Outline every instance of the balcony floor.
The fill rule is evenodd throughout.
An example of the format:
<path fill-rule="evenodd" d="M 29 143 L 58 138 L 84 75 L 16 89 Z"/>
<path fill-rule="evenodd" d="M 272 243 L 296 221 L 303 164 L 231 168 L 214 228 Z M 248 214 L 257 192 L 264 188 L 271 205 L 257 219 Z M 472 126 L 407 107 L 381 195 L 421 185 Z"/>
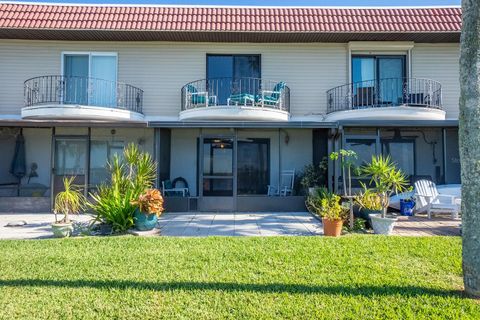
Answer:
<path fill-rule="evenodd" d="M 21 115 L 23 119 L 73 120 L 102 120 L 109 121 L 107 120 L 120 121 L 140 121 L 144 119 L 143 114 L 125 109 L 97 106 L 76 105 L 60 104 L 45 104 L 43 105 L 39 105 L 22 108 Z"/>
<path fill-rule="evenodd" d="M 342 111 L 336 111 L 326 114 L 325 121 L 356 120 L 445 120 L 446 115 L 445 111 L 439 109 L 402 105 L 403 106 L 387 107 L 368 107 Z"/>
<path fill-rule="evenodd" d="M 219 106 L 206 106 L 185 110 L 180 112 L 179 117 L 180 121 L 187 120 L 233 120 L 256 121 L 288 121 L 290 116 L 288 111 L 281 110 L 267 107 L 251 106 L 232 106 L 223 105 Z"/>

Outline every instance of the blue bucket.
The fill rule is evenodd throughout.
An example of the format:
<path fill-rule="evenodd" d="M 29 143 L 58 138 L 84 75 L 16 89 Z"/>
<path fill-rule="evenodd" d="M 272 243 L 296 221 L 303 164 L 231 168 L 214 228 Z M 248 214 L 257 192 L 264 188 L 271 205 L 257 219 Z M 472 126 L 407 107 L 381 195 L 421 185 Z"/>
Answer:
<path fill-rule="evenodd" d="M 410 199 L 400 199 L 400 212 L 402 216 L 413 216 L 413 213 L 415 205 L 415 201 L 414 201 Z"/>

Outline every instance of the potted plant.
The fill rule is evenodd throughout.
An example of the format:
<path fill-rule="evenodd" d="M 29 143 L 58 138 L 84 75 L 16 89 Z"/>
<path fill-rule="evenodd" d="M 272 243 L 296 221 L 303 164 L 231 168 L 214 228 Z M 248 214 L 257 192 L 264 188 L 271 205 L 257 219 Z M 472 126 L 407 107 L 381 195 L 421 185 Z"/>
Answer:
<path fill-rule="evenodd" d="M 371 225 L 369 215 L 372 214 L 382 214 L 382 209 L 381 198 L 377 193 L 370 189 L 366 188 L 366 186 L 362 184 L 363 187 L 363 191 L 354 196 L 355 205 L 356 204 L 358 205 L 359 209 L 357 216 L 362 219 L 366 221 L 366 227 L 371 229 Z"/>
<path fill-rule="evenodd" d="M 318 165 L 310 164 L 306 165 L 303 170 L 303 174 L 301 178 L 300 182 L 302 186 L 309 194 L 313 194 L 314 190 L 320 186 L 325 185 L 326 181 L 326 174 L 328 166 L 327 158 L 325 156 Z"/>
<path fill-rule="evenodd" d="M 341 202 L 341 197 L 329 191 L 325 188 L 319 188 L 314 191 L 314 193 L 307 198 L 307 208 L 312 212 L 318 215 L 322 218 L 322 222 L 324 229 L 324 235 L 337 237 L 341 235 L 344 220 L 348 217 L 349 208 L 342 206 Z"/>
<path fill-rule="evenodd" d="M 381 213 L 373 214 L 369 214 L 375 234 L 391 234 L 397 219 L 394 215 L 387 215 L 387 211 L 390 203 L 390 196 L 394 193 L 403 192 L 407 185 L 407 181 L 406 177 L 402 171 L 396 167 L 395 163 L 391 160 L 390 156 L 377 155 L 379 156 L 373 156 L 371 162 L 361 167 L 361 173 L 370 178 L 370 184 L 373 184 L 372 191 L 377 194 L 380 200 L 381 208 Z"/>
<path fill-rule="evenodd" d="M 140 231 L 146 231 L 153 230 L 157 224 L 158 218 L 164 210 L 163 205 L 163 197 L 158 189 L 147 189 L 144 193 L 140 194 L 137 200 L 132 201 L 132 205 L 138 206 L 134 214 L 134 220 L 135 228 Z"/>
<path fill-rule="evenodd" d="M 73 226 L 68 215 L 78 213 L 85 208 L 86 199 L 80 189 L 72 184 L 75 178 L 73 175 L 72 177 L 64 177 L 63 180 L 64 191 L 59 192 L 55 197 L 54 205 L 55 223 L 52 224 L 52 230 L 55 237 L 70 237 L 73 231 Z M 60 221 L 56 218 L 58 214 L 63 214 L 63 217 Z"/>

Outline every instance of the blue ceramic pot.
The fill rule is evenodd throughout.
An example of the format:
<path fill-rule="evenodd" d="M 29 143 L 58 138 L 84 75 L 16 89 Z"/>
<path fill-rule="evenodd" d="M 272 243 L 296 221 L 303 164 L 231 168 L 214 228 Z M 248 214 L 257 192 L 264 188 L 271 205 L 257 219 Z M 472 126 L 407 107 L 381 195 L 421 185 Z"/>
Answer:
<path fill-rule="evenodd" d="M 135 228 L 140 231 L 146 231 L 153 230 L 156 226 L 158 219 L 158 217 L 154 214 L 150 214 L 144 213 L 137 209 L 134 214 L 134 220 Z"/>

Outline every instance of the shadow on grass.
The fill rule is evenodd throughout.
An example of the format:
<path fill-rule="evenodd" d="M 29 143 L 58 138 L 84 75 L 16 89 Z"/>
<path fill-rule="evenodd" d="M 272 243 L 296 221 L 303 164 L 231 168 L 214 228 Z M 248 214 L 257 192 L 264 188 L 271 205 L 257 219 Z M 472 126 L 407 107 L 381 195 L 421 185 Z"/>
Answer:
<path fill-rule="evenodd" d="M 167 291 L 181 290 L 186 291 L 209 291 L 207 290 L 234 292 L 280 293 L 303 294 L 318 294 L 360 296 L 381 296 L 400 295 L 410 297 L 427 295 L 428 296 L 451 297 L 463 297 L 463 291 L 457 290 L 445 290 L 415 286 L 394 286 L 390 285 L 382 286 L 369 285 L 371 286 L 321 285 L 287 284 L 278 283 L 262 284 L 215 282 L 144 282 L 125 280 L 56 280 L 31 279 L 16 279 L 12 280 L 0 280 L 0 287 L 4 286 L 15 287 L 53 287 L 76 288 L 111 289 L 125 289 Z"/>

